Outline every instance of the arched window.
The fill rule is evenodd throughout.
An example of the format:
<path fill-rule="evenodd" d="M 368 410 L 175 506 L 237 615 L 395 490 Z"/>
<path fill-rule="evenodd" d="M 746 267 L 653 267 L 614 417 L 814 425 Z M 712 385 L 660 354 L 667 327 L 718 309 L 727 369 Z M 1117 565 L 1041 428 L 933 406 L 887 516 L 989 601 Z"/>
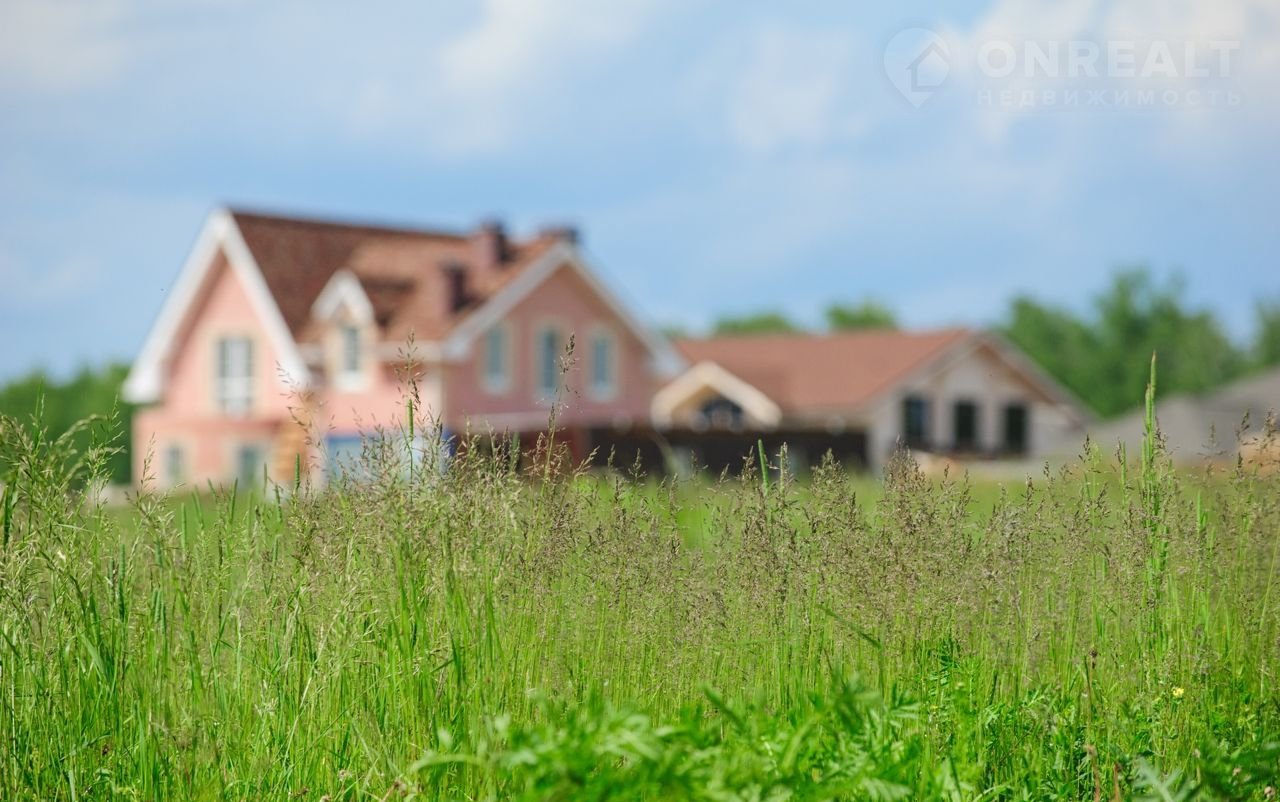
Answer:
<path fill-rule="evenodd" d="M 699 418 L 704 428 L 719 429 L 740 430 L 743 425 L 743 410 L 740 405 L 722 396 L 716 396 L 704 402 L 699 409 Z"/>

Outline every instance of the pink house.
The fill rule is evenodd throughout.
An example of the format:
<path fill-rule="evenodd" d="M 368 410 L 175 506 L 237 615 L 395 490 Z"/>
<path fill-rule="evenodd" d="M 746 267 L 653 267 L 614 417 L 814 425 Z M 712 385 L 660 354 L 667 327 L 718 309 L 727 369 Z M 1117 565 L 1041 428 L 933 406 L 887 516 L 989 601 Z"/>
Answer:
<path fill-rule="evenodd" d="M 553 228 L 526 240 L 509 239 L 500 225 L 490 223 L 463 234 L 277 217 L 235 210 L 218 210 L 207 221 L 125 383 L 126 398 L 143 406 L 134 419 L 135 478 L 150 458 L 150 477 L 161 487 L 292 479 L 297 459 L 323 472 L 325 459 L 347 451 L 377 425 L 394 431 L 406 417 L 401 372 L 410 359 L 405 346 L 413 338 L 412 368 L 418 374 L 423 410 L 448 430 L 528 434 L 546 430 L 553 398 L 564 401 L 558 420 L 578 457 L 616 434 L 648 426 L 652 397 L 684 364 L 679 355 L 633 317 L 584 261 L 572 230 Z M 297 417 L 308 419 L 324 434 L 321 449 L 309 444 Z M 565 373 L 563 355 L 572 336 L 575 354 Z"/>

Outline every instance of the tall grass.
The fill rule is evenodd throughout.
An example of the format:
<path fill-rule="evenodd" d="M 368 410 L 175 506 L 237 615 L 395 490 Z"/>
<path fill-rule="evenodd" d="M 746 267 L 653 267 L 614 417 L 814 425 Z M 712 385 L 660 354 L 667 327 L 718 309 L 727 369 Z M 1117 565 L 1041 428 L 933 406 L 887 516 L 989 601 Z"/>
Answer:
<path fill-rule="evenodd" d="M 166 498 L 143 494 L 127 512 L 97 508 L 75 489 L 101 471 L 103 451 L 78 459 L 62 444 L 0 428 L 15 469 L 4 481 L 0 592 L 0 798 L 20 800 L 161 799 L 1108 799 L 1273 798 L 1280 750 L 1280 699 L 1275 686 L 1280 644 L 1275 592 L 1280 526 L 1280 478 L 1245 464 L 1221 473 L 1178 474 L 1162 452 L 1154 421 L 1136 474 L 1090 445 L 1078 467 L 1000 489 L 926 479 L 906 457 L 892 462 L 876 501 L 860 499 L 861 483 L 827 464 L 802 482 L 753 455 L 740 479 L 664 482 L 574 471 L 553 447 L 521 471 L 509 450 L 463 449 L 442 472 L 426 460 L 410 470 L 395 437 L 369 446 L 365 468 L 321 491 L 298 479 L 295 493 Z"/>

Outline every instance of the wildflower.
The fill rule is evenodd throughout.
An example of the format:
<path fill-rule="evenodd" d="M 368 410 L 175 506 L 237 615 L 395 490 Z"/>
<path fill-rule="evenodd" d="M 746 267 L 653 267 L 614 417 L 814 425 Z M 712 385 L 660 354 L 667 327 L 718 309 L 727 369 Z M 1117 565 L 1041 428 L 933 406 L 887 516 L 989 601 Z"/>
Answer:
<path fill-rule="evenodd" d="M 1185 693 L 1185 689 L 1179 686 L 1173 688 L 1171 693 L 1174 699 L 1182 699 Z"/>

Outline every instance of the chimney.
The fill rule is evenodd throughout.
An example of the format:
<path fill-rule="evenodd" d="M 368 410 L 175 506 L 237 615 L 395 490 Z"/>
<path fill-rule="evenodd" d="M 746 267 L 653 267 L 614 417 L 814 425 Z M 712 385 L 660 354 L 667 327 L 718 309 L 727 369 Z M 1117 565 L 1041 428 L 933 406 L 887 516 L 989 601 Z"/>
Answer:
<path fill-rule="evenodd" d="M 497 273 L 504 267 L 510 256 L 508 240 L 502 223 L 495 219 L 489 219 L 481 222 L 476 232 L 471 235 L 473 252 L 472 257 L 475 266 L 481 275 Z"/>
<path fill-rule="evenodd" d="M 441 265 L 444 281 L 444 297 L 447 313 L 455 313 L 467 305 L 470 301 L 470 297 L 467 291 L 467 273 L 465 265 L 457 261 L 446 261 Z"/>
<path fill-rule="evenodd" d="M 539 232 L 541 237 L 559 240 L 571 245 L 578 245 L 580 242 L 580 234 L 579 230 L 576 226 L 564 224 L 543 227 Z"/>

